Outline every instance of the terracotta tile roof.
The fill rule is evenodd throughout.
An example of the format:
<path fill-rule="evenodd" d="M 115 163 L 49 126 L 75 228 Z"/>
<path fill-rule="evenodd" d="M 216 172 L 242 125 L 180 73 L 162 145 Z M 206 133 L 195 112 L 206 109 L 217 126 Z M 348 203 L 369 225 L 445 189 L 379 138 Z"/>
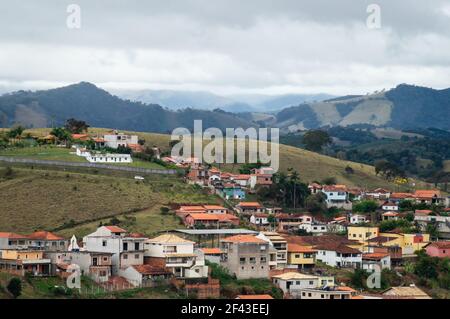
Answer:
<path fill-rule="evenodd" d="M 273 297 L 267 294 L 262 294 L 260 295 L 239 295 L 235 298 L 240 299 L 274 299 Z"/>
<path fill-rule="evenodd" d="M 195 220 L 207 220 L 218 221 L 219 219 L 219 214 L 198 213 L 190 213 L 186 218 L 190 216 L 192 218 Z"/>
<path fill-rule="evenodd" d="M 206 209 L 202 206 L 198 206 L 200 205 L 196 206 L 180 206 L 179 210 L 182 211 L 203 211 Z"/>
<path fill-rule="evenodd" d="M 399 214 L 395 212 L 387 212 L 382 214 L 383 216 L 394 217 L 398 216 Z"/>
<path fill-rule="evenodd" d="M 131 233 L 126 237 L 135 238 L 147 238 L 147 236 L 143 235 L 145 234 L 139 233 Z"/>
<path fill-rule="evenodd" d="M 0 232 L 0 238 L 17 239 L 26 239 L 27 237 L 28 236 L 17 234 L 18 233 L 8 232 Z"/>
<path fill-rule="evenodd" d="M 260 244 L 266 243 L 265 241 L 252 235 L 236 235 L 234 236 L 233 236 L 222 239 L 223 242 L 244 243 L 262 243 Z"/>
<path fill-rule="evenodd" d="M 347 286 L 338 286 L 337 285 L 336 290 L 341 291 L 346 291 L 355 292 L 357 291 L 352 288 Z"/>
<path fill-rule="evenodd" d="M 205 254 L 221 254 L 224 252 L 219 248 L 201 248 L 200 250 Z"/>
<path fill-rule="evenodd" d="M 318 250 L 334 251 L 338 253 L 349 254 L 361 254 L 361 252 L 357 249 L 355 249 L 341 243 L 323 243 L 321 244 L 313 246 Z"/>
<path fill-rule="evenodd" d="M 75 139 L 84 139 L 90 137 L 86 134 L 72 134 L 72 138 Z"/>
<path fill-rule="evenodd" d="M 438 242 L 433 242 L 429 244 L 429 246 L 433 246 L 438 248 L 441 249 L 450 249 L 450 241 L 440 241 Z"/>
<path fill-rule="evenodd" d="M 103 226 L 112 232 L 115 233 L 126 233 L 126 230 L 123 229 L 117 226 Z"/>
<path fill-rule="evenodd" d="M 380 260 L 390 255 L 387 253 L 366 253 L 368 254 L 363 254 L 362 258 L 368 260 Z"/>
<path fill-rule="evenodd" d="M 208 210 L 224 210 L 226 209 L 222 206 L 218 205 L 204 205 L 204 208 Z"/>
<path fill-rule="evenodd" d="M 374 193 L 390 193 L 390 191 L 382 188 L 378 188 L 372 191 Z"/>
<path fill-rule="evenodd" d="M 431 214 L 434 212 L 431 210 L 415 210 L 415 214 L 420 215 L 426 216 Z"/>
<path fill-rule="evenodd" d="M 145 265 L 136 265 L 132 266 L 135 270 L 144 275 L 167 275 L 171 274 L 171 271 L 165 268 L 152 265 L 148 264 L 143 264 Z"/>
<path fill-rule="evenodd" d="M 241 202 L 236 206 L 241 207 L 247 207 L 245 208 L 251 207 L 255 207 L 262 208 L 262 205 L 260 203 L 256 202 Z"/>
<path fill-rule="evenodd" d="M 372 238 L 367 241 L 371 242 L 380 243 L 384 243 L 395 240 L 398 238 L 396 237 L 382 236 L 379 236 Z"/>
<path fill-rule="evenodd" d="M 297 253 L 314 253 L 318 251 L 306 246 L 304 246 L 296 244 L 288 244 L 287 249 L 288 247 L 288 252 Z"/>
<path fill-rule="evenodd" d="M 37 231 L 27 236 L 28 238 L 38 240 L 64 240 L 64 238 L 56 235 L 50 232 L 46 231 Z"/>
<path fill-rule="evenodd" d="M 240 174 L 236 175 L 231 175 L 231 177 L 235 180 L 246 180 L 250 179 L 251 176 L 247 174 Z"/>
<path fill-rule="evenodd" d="M 390 198 L 396 198 L 401 199 L 410 198 L 414 198 L 414 195 L 410 193 L 392 193 L 390 196 Z"/>
<path fill-rule="evenodd" d="M 439 198 L 440 196 L 441 198 L 441 194 L 439 190 L 417 190 L 414 195 L 418 198 L 425 199 L 431 199 L 435 197 Z"/>

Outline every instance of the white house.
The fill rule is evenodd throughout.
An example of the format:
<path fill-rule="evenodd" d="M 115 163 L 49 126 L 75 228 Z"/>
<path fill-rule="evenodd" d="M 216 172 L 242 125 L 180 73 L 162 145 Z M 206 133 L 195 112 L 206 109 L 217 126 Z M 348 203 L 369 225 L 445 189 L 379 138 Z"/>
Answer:
<path fill-rule="evenodd" d="M 303 230 L 314 235 L 327 233 L 328 229 L 326 224 L 322 223 L 312 222 L 314 223 L 304 223 L 299 225 L 298 228 Z"/>
<path fill-rule="evenodd" d="M 92 163 L 132 163 L 132 159 L 130 154 L 125 154 L 103 153 L 97 152 L 95 151 L 91 152 L 84 148 L 78 148 L 77 146 L 76 151 L 76 155 L 82 157 L 83 157 L 88 161 Z"/>
<path fill-rule="evenodd" d="M 162 261 L 163 264 L 173 272 L 174 276 L 180 278 L 203 278 L 208 276 L 208 266 L 205 265 L 204 253 L 200 250 L 194 248 L 195 242 L 187 240 L 172 234 L 164 234 L 155 238 L 149 239 L 145 242 L 145 258 L 147 259 L 156 258 Z"/>
<path fill-rule="evenodd" d="M 133 162 L 130 154 L 114 154 L 110 153 L 106 154 L 98 153 L 92 153 L 85 157 L 87 161 L 91 162 L 92 163 L 131 163 Z"/>
<path fill-rule="evenodd" d="M 325 243 L 314 247 L 317 251 L 316 259 L 325 263 L 330 266 L 335 267 L 358 268 L 362 265 L 362 252 L 356 249 L 347 246 L 341 243 Z"/>
<path fill-rule="evenodd" d="M 322 287 L 326 287 L 330 288 L 335 286 L 334 277 L 330 276 L 318 276 L 309 274 L 305 274 L 296 272 L 286 272 L 272 277 L 273 283 L 278 287 L 286 294 L 293 294 L 295 290 L 304 289 L 317 289 Z"/>
<path fill-rule="evenodd" d="M 350 216 L 350 223 L 353 224 L 359 224 L 368 222 L 367 217 L 364 215 L 358 214 L 354 214 Z"/>
<path fill-rule="evenodd" d="M 362 268 L 370 272 L 377 270 L 388 269 L 392 268 L 391 267 L 391 261 L 390 254 L 386 253 L 367 253 L 362 255 Z M 377 268 L 378 265 L 378 269 Z"/>
<path fill-rule="evenodd" d="M 323 186 L 322 191 L 326 197 L 326 203 L 328 208 L 333 207 L 348 209 L 350 210 L 352 208 L 352 204 L 349 200 L 349 197 L 348 192 L 345 187 L 335 186 Z"/>
<path fill-rule="evenodd" d="M 103 137 L 105 144 L 105 146 L 116 149 L 121 146 L 123 147 L 127 147 L 130 145 L 137 145 L 138 143 L 138 136 L 136 135 L 127 135 L 123 133 L 114 132 L 114 134 L 107 134 Z"/>
<path fill-rule="evenodd" d="M 257 214 L 252 214 L 252 216 L 250 218 L 250 223 L 254 225 L 265 226 L 269 225 L 269 221 L 268 219 L 269 215 L 267 214 L 261 213 L 259 214 L 255 213 Z"/>
<path fill-rule="evenodd" d="M 144 242 L 146 238 L 137 234 L 129 234 L 123 229 L 116 226 L 100 226 L 95 232 L 88 235 L 83 238 L 83 246 L 88 251 L 112 253 L 111 261 L 112 263 L 112 274 L 117 275 L 121 269 L 124 269 L 132 265 L 139 265 L 143 264 L 144 256 Z"/>
<path fill-rule="evenodd" d="M 173 274 L 167 269 L 163 267 L 157 267 L 159 266 L 144 264 L 146 265 L 136 265 L 130 266 L 125 269 L 121 272 L 121 276 L 134 286 L 136 287 L 140 286 L 149 287 L 156 285 L 158 281 L 167 281 Z"/>
<path fill-rule="evenodd" d="M 399 211 L 399 205 L 397 203 L 391 202 L 384 202 L 382 206 L 382 210 L 387 211 Z"/>

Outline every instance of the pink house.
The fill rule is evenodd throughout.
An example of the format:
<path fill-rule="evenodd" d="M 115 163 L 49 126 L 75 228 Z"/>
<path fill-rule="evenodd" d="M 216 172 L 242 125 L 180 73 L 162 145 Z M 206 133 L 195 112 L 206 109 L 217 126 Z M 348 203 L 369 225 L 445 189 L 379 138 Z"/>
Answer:
<path fill-rule="evenodd" d="M 430 244 L 425 248 L 426 252 L 429 256 L 442 258 L 446 257 L 450 257 L 450 241 L 441 241 L 437 242 L 434 242 Z"/>

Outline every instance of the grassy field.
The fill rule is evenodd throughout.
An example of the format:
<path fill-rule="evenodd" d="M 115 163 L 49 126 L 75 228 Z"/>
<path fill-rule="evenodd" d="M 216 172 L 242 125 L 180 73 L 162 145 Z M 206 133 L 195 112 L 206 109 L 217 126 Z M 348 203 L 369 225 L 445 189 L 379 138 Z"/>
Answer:
<path fill-rule="evenodd" d="M 47 145 L 45 146 L 26 147 L 20 148 L 12 148 L 0 151 L 0 156 L 12 156 L 21 158 L 25 158 L 41 160 L 51 160 L 71 162 L 82 162 L 87 163 L 87 160 L 84 158 L 73 154 L 75 150 L 66 148 L 58 147 L 51 145 Z M 165 168 L 156 163 L 144 161 L 137 159 L 133 159 L 133 163 L 113 164 L 119 166 L 121 165 L 126 166 L 154 169 L 163 169 Z"/>
<path fill-rule="evenodd" d="M 4 177 L 5 168 L 0 167 L 0 192 L 1 213 L 0 218 L 0 230 L 5 231 L 29 232 L 39 229 L 53 230 L 73 220 L 76 224 L 93 222 L 86 225 L 86 229 L 92 230 L 101 219 L 108 219 L 112 216 L 126 214 L 131 215 L 135 213 L 142 223 L 136 230 L 146 233 L 150 233 L 174 226 L 169 217 L 157 215 L 160 207 L 171 202 L 189 202 L 216 203 L 221 202 L 217 197 L 203 194 L 190 185 L 184 184 L 179 178 L 157 175 L 147 176 L 145 181 L 137 182 L 132 177 L 112 176 L 51 170 L 22 168 L 14 167 L 12 176 Z M 77 230 L 77 234 L 83 234 L 82 228 Z"/>
<path fill-rule="evenodd" d="M 140 288 L 122 291 L 112 292 L 106 292 L 97 284 L 88 277 L 82 277 L 81 282 L 81 291 L 74 291 L 70 294 L 66 295 L 57 294 L 53 291 L 55 286 L 66 287 L 65 281 L 58 277 L 44 277 L 42 278 L 37 277 L 33 278 L 21 278 L 22 288 L 22 292 L 18 299 L 65 299 L 69 298 L 96 299 L 132 299 L 136 298 L 141 299 L 175 299 L 186 298 L 172 288 L 167 286 L 163 286 L 154 288 Z M 8 273 L 0 272 L 0 299 L 12 299 L 12 296 L 7 292 L 6 287 L 8 283 L 14 276 Z"/>
<path fill-rule="evenodd" d="M 293 168 L 299 172 L 302 181 L 307 182 L 320 181 L 328 177 L 335 177 L 338 183 L 346 184 L 350 186 L 355 186 L 371 188 L 384 187 L 394 190 L 403 190 L 408 188 L 408 185 L 402 186 L 398 186 L 389 182 L 382 178 L 375 175 L 375 171 L 373 166 L 341 160 L 301 149 L 285 145 L 280 145 L 280 170 L 285 172 L 289 168 Z M 140 132 L 135 132 L 125 131 L 125 133 L 132 134 L 136 134 L 141 138 L 145 140 L 147 145 L 156 145 L 163 151 L 169 150 L 170 135 L 159 134 Z M 96 128 L 90 128 L 88 133 L 94 136 L 100 135 L 110 131 L 110 129 Z M 25 132 L 31 134 L 43 136 L 49 133 L 49 129 L 34 129 Z M 222 165 L 222 169 L 230 171 L 237 171 L 239 166 L 226 165 Z M 418 181 L 411 180 L 411 184 L 416 182 L 416 187 L 430 188 L 432 186 Z M 345 169 L 349 165 L 353 170 L 355 174 L 346 174 Z"/>

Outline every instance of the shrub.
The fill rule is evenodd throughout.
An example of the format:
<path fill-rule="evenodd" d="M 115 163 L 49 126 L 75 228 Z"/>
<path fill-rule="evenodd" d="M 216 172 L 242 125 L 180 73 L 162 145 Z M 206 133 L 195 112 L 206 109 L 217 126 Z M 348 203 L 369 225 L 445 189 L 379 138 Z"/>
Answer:
<path fill-rule="evenodd" d="M 7 288 L 8 291 L 12 294 L 14 298 L 16 298 L 20 296 L 22 291 L 22 284 L 20 279 L 18 278 L 12 278 L 9 282 Z"/>

